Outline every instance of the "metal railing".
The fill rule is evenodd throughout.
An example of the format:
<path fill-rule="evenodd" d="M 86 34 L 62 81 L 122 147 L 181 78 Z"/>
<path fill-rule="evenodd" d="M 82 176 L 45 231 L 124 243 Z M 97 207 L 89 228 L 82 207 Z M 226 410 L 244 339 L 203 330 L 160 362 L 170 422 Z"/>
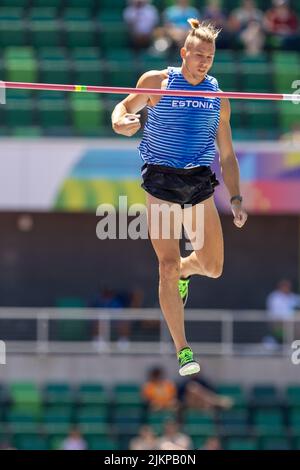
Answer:
<path fill-rule="evenodd" d="M 95 309 L 11 308 L 0 308 L 0 340 L 5 341 L 7 353 L 12 354 L 156 354 L 174 353 L 173 344 L 164 319 L 159 309 Z M 264 311 L 199 310 L 191 309 L 185 311 L 185 321 L 188 341 L 196 353 L 207 355 L 290 355 L 293 341 L 300 339 L 300 312 L 296 312 L 292 319 L 281 321 L 270 319 Z M 280 341 L 274 341 L 274 336 L 281 336 Z"/>

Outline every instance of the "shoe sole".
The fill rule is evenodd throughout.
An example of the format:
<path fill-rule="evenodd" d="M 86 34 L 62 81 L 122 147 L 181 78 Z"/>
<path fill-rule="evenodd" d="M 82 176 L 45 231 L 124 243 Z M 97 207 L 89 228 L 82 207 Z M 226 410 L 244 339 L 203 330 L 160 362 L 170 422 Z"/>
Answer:
<path fill-rule="evenodd" d="M 200 365 L 196 362 L 191 362 L 183 366 L 179 369 L 179 373 L 182 377 L 183 376 L 194 374 L 199 372 L 200 370 Z"/>

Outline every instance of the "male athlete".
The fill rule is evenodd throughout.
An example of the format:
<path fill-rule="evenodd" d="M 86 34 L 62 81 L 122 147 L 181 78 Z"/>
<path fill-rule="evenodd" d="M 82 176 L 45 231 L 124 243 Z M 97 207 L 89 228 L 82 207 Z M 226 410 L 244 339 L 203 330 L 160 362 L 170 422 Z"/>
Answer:
<path fill-rule="evenodd" d="M 186 340 L 184 322 L 184 307 L 187 299 L 189 280 L 192 275 L 199 275 L 217 278 L 221 276 L 223 267 L 223 235 L 219 217 L 213 198 L 214 188 L 218 183 L 210 168 L 215 156 L 215 140 L 217 141 L 223 178 L 228 191 L 235 225 L 240 228 L 246 223 L 247 215 L 242 205 L 239 169 L 232 142 L 230 122 L 230 105 L 228 99 L 213 98 L 139 95 L 131 94 L 116 106 L 112 114 L 112 124 L 115 132 L 127 136 L 133 136 L 140 128 L 140 117 L 137 113 L 147 105 L 148 116 L 139 150 L 144 164 L 142 168 L 143 187 L 146 191 L 148 220 L 150 237 L 159 262 L 159 295 L 160 305 L 175 345 L 179 364 L 179 372 L 182 376 L 197 373 L 200 369 Z M 207 74 L 213 63 L 215 52 L 215 41 L 219 33 L 212 25 L 189 19 L 191 29 L 181 50 L 182 66 L 169 68 L 161 71 L 150 71 L 143 74 L 137 84 L 138 88 L 178 90 L 209 91 L 219 91 L 217 79 Z M 180 207 L 183 215 L 188 211 L 192 218 L 192 224 L 184 227 L 195 250 L 185 258 L 180 257 L 179 239 L 176 235 L 178 222 L 169 211 L 171 230 L 169 238 L 164 237 L 161 229 L 158 236 L 152 236 L 152 208 L 167 205 Z M 204 246 L 199 248 L 193 232 L 197 229 L 197 217 L 199 205 L 204 206 Z"/>

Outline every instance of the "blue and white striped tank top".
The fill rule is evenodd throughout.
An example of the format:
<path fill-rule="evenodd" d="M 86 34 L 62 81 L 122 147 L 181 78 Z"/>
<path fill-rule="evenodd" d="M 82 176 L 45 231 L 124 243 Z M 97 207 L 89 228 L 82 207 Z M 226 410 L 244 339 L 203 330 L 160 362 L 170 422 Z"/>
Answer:
<path fill-rule="evenodd" d="M 148 118 L 144 130 L 143 138 L 138 148 L 142 159 L 147 163 L 182 168 L 189 168 L 199 166 L 210 166 L 215 156 L 215 140 L 220 118 L 220 111 L 221 99 L 217 98 L 162 96 L 158 104 L 154 107 L 148 106 Z M 180 67 L 169 67 L 167 89 L 186 90 L 192 90 L 219 91 L 218 82 L 214 77 L 208 75 L 201 83 L 195 86 L 189 83 L 184 77 Z"/>

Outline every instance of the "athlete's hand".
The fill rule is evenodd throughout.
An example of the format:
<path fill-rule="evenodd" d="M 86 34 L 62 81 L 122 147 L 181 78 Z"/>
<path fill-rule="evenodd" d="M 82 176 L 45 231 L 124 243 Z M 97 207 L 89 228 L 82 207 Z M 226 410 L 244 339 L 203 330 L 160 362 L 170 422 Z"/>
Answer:
<path fill-rule="evenodd" d="M 241 203 L 239 202 L 234 202 L 231 204 L 231 208 L 234 218 L 234 223 L 238 228 L 242 228 L 245 223 L 246 223 L 248 216 L 246 212 L 243 208 Z"/>
<path fill-rule="evenodd" d="M 141 126 L 140 119 L 140 115 L 138 114 L 132 114 L 126 113 L 120 120 L 113 124 L 113 128 L 115 132 L 122 135 L 129 136 L 129 137 L 133 135 L 139 130 Z"/>

